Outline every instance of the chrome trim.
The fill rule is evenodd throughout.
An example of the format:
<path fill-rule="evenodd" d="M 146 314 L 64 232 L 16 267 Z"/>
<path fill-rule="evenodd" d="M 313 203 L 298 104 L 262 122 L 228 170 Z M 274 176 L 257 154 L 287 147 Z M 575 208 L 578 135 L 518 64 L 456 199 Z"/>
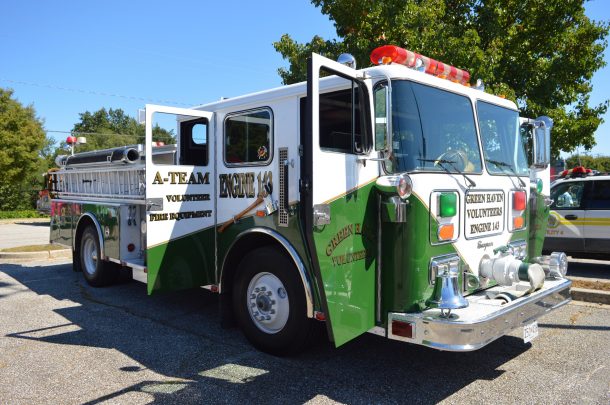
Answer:
<path fill-rule="evenodd" d="M 225 161 L 226 153 L 226 132 L 223 132 L 222 143 L 223 141 L 222 150 L 222 158 L 225 168 L 231 168 L 254 167 L 258 166 L 261 167 L 269 166 L 274 160 L 274 151 L 275 141 L 274 143 L 275 119 L 273 110 L 269 105 L 255 108 L 226 113 L 223 120 L 223 131 L 226 127 L 226 124 L 229 119 L 242 116 L 247 116 L 253 113 L 257 113 L 261 111 L 265 111 L 269 112 L 269 151 L 268 149 L 269 156 L 267 160 L 263 161 L 257 161 L 238 163 L 230 163 Z"/>
<path fill-rule="evenodd" d="M 377 264 L 375 269 L 376 273 L 376 321 L 381 324 L 382 321 L 381 299 L 382 293 L 382 269 L 383 263 L 382 256 L 382 237 L 381 214 L 381 195 L 378 195 L 377 202 L 377 219 L 378 223 L 377 230 Z"/>
<path fill-rule="evenodd" d="M 431 309 L 418 313 L 389 313 L 387 323 L 391 324 L 392 320 L 397 320 L 414 323 L 415 336 L 411 339 L 395 335 L 388 329 L 388 338 L 430 347 L 438 350 L 463 352 L 476 350 L 507 334 L 514 329 L 525 325 L 571 301 L 569 289 L 571 285 L 570 280 L 546 280 L 543 288 L 537 292 L 512 301 L 503 305 L 487 298 L 490 292 L 507 292 L 509 288 L 498 286 L 466 297 L 470 304 L 468 308 L 453 310 L 451 318 L 441 318 L 439 309 Z"/>
<path fill-rule="evenodd" d="M 310 283 L 309 283 L 304 265 L 298 254 L 287 239 L 273 230 L 266 228 L 251 228 L 239 234 L 233 241 L 228 250 L 230 252 L 237 241 L 241 239 L 244 236 L 253 233 L 261 233 L 270 236 L 280 243 L 289 254 L 299 271 L 305 294 L 306 302 L 307 318 L 313 318 L 314 314 L 313 305 L 313 295 Z M 228 254 L 224 258 L 218 280 L 218 292 L 222 294 L 222 278 Z"/>
<path fill-rule="evenodd" d="M 120 203 L 113 199 L 111 202 L 107 203 L 102 200 L 104 199 L 74 199 L 56 198 L 52 198 L 52 202 L 70 203 L 77 204 L 88 204 L 92 202 L 92 201 L 97 202 L 104 202 L 104 206 L 119 207 L 126 205 L 130 205 L 125 202 L 128 200 L 120 200 Z M 145 204 L 141 200 L 138 204 Z"/>
<path fill-rule="evenodd" d="M 146 284 L 147 284 L 148 280 L 147 278 L 147 274 L 144 270 L 140 268 L 132 267 L 132 279 L 139 282 Z"/>
<path fill-rule="evenodd" d="M 120 205 L 120 204 L 127 205 L 145 205 L 146 202 L 143 200 L 129 199 L 120 199 L 120 203 L 116 203 L 118 198 L 112 198 L 96 197 L 95 195 L 89 196 L 78 194 L 78 198 L 72 199 L 70 197 L 67 193 L 61 192 L 57 192 L 57 196 L 61 198 L 53 199 L 51 201 L 62 201 L 72 203 L 88 203 L 97 202 L 102 203 L 106 205 L 113 205 L 111 204 Z"/>
<path fill-rule="evenodd" d="M 408 203 L 404 201 L 404 200 L 397 196 L 393 196 L 381 201 L 382 222 L 397 223 L 407 223 L 407 211 Z"/>
<path fill-rule="evenodd" d="M 369 333 L 380 336 L 385 337 L 386 337 L 386 329 L 378 326 L 375 326 L 367 331 L 367 333 Z"/>
<path fill-rule="evenodd" d="M 432 257 L 429 264 L 429 285 L 434 285 L 435 283 L 438 271 L 438 267 L 442 265 L 450 267 L 451 263 L 457 262 L 457 270 L 459 275 L 461 264 L 460 256 L 456 254 L 447 254 L 439 256 Z"/>
<path fill-rule="evenodd" d="M 527 242 L 524 240 L 517 240 L 512 242 L 511 242 L 507 245 L 512 249 L 512 253 L 514 257 L 518 259 L 524 261 L 527 256 Z"/>
<path fill-rule="evenodd" d="M 93 222 L 96 228 L 98 236 L 100 248 L 100 256 L 102 260 L 105 260 L 104 243 L 102 229 L 96 217 L 88 212 L 82 214 L 77 223 L 74 229 L 78 231 L 81 221 L 85 216 L 90 218 Z M 74 252 L 75 250 L 76 239 L 73 235 L 72 242 L 73 247 L 72 248 Z"/>

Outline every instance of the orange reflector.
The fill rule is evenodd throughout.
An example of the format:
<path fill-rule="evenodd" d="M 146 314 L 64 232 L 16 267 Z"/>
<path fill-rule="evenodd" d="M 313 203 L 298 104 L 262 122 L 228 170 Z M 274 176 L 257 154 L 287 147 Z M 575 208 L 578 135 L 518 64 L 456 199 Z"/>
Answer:
<path fill-rule="evenodd" d="M 439 240 L 452 240 L 454 237 L 454 225 L 452 224 L 445 224 L 447 225 L 442 225 L 439 227 L 438 234 Z"/>
<path fill-rule="evenodd" d="M 395 320 L 392 320 L 392 334 L 395 335 L 404 337 L 412 339 L 413 337 L 413 325 L 412 323 Z"/>
<path fill-rule="evenodd" d="M 266 212 L 263 210 L 257 210 L 256 212 L 256 216 L 259 217 L 264 217 L 266 216 Z"/>
<path fill-rule="evenodd" d="M 513 225 L 514 229 L 520 229 L 524 227 L 524 220 L 523 216 L 518 216 L 520 217 L 514 217 L 513 220 Z"/>

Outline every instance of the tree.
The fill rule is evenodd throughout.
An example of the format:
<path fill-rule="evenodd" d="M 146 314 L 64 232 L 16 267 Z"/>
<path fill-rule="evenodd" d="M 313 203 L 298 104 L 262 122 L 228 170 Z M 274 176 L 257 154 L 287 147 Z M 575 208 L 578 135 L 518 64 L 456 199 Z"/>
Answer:
<path fill-rule="evenodd" d="M 603 52 L 607 45 L 608 23 L 591 21 L 584 13 L 584 0 L 382 0 L 378 1 L 358 0 L 311 0 L 313 4 L 334 22 L 339 40 L 325 40 L 317 35 L 309 43 L 299 44 L 286 33 L 274 46 L 290 64 L 289 69 L 281 68 L 278 71 L 285 84 L 306 80 L 306 59 L 312 51 L 334 59 L 341 53 L 348 52 L 355 56 L 359 66 L 370 66 L 369 54 L 376 47 L 387 44 L 395 44 L 469 71 L 473 79 L 480 78 L 486 85 L 486 91 L 504 96 L 515 101 L 521 110 L 521 115 L 533 118 L 542 115 L 547 115 L 554 119 L 553 153 L 556 157 L 560 150 L 571 152 L 580 145 L 589 150 L 595 145 L 594 132 L 603 121 L 602 117 L 608 106 L 608 100 L 596 106 L 590 106 L 591 79 L 595 71 L 604 66 Z"/>
<path fill-rule="evenodd" d="M 33 106 L 24 107 L 20 102 L 13 98 L 13 90 L 0 88 L 0 145 L 0 170 L 2 177 L 0 184 L 0 210 L 10 210 L 31 208 L 32 198 L 32 189 L 42 181 L 41 171 L 42 158 L 40 153 L 43 148 L 48 147 L 51 141 L 46 135 L 43 129 L 43 122 L 37 117 Z"/>
<path fill-rule="evenodd" d="M 587 155 L 572 155 L 566 159 L 566 165 L 568 169 L 573 168 L 581 165 L 592 170 L 596 170 L 607 173 L 610 172 L 610 156 L 595 156 L 595 157 Z"/>
<path fill-rule="evenodd" d="M 87 140 L 87 144 L 79 144 L 76 148 L 76 152 L 80 152 L 110 148 L 136 144 L 144 142 L 145 126 L 139 123 L 134 118 L 129 116 L 121 109 L 108 109 L 103 108 L 92 113 L 88 111 L 80 114 L 80 122 L 75 124 L 72 131 L 75 136 L 84 136 Z M 173 131 L 169 131 L 157 125 L 153 126 L 153 140 L 165 142 L 167 144 L 171 144 L 175 143 L 175 136 Z M 62 154 L 69 150 L 69 146 L 64 142 L 62 142 L 56 154 Z"/>

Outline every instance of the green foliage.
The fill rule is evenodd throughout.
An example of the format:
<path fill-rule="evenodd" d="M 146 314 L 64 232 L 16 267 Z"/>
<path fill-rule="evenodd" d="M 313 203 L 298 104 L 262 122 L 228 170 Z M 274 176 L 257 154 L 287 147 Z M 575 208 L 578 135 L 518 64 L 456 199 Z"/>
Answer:
<path fill-rule="evenodd" d="M 0 145 L 0 170 L 2 177 L 0 184 L 0 210 L 7 210 L 29 208 L 33 207 L 38 186 L 42 181 L 41 173 L 45 170 L 45 161 L 42 155 L 43 151 L 48 150 L 53 143 L 46 135 L 43 129 L 43 122 L 36 115 L 34 108 L 30 106 L 24 107 L 20 102 L 13 98 L 13 90 L 0 88 Z"/>
<path fill-rule="evenodd" d="M 610 156 L 597 156 L 595 157 L 587 155 L 572 155 L 566 159 L 566 165 L 568 169 L 570 169 L 581 165 L 585 167 L 593 170 L 597 170 L 601 172 L 610 172 Z"/>
<path fill-rule="evenodd" d="M 591 21 L 584 13 L 584 0 L 311 0 L 313 4 L 334 22 L 340 41 L 328 41 L 316 36 L 307 44 L 298 44 L 286 33 L 274 46 L 290 64 L 289 69 L 280 68 L 278 72 L 286 84 L 306 80 L 306 59 L 313 51 L 335 60 L 340 53 L 348 52 L 355 56 L 359 67 L 370 66 L 369 55 L 372 50 L 380 45 L 394 44 L 469 71 L 473 80 L 480 77 L 486 85 L 486 91 L 504 96 L 515 101 L 521 110 L 521 115 L 533 118 L 542 115 L 547 115 L 554 119 L 553 153 L 556 157 L 561 150 L 570 152 L 579 146 L 589 149 L 595 145 L 594 132 L 603 121 L 602 117 L 608 106 L 608 101 L 594 106 L 590 106 L 591 79 L 595 71 L 604 66 L 603 52 L 607 45 L 608 23 Z"/>
<path fill-rule="evenodd" d="M 0 209 L 0 219 L 11 219 L 34 218 L 42 218 L 49 216 L 44 214 L 39 214 L 36 210 L 23 210 L 1 211 Z"/>
<path fill-rule="evenodd" d="M 88 111 L 80 114 L 80 122 L 75 124 L 72 131 L 75 136 L 84 136 L 87 140 L 87 144 L 80 144 L 75 146 L 75 152 L 82 152 L 137 144 L 144 142 L 145 132 L 145 126 L 137 122 L 135 118 L 129 116 L 121 109 L 107 109 L 103 108 L 92 113 Z M 153 140 L 165 142 L 167 144 L 171 144 L 175 143 L 175 136 L 173 132 L 155 125 L 153 128 Z M 63 141 L 55 154 L 65 154 L 71 148 Z"/>

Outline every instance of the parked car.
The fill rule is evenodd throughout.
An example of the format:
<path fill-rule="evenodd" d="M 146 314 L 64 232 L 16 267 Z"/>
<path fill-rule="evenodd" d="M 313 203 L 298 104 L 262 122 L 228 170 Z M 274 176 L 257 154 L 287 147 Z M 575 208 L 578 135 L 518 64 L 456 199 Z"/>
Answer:
<path fill-rule="evenodd" d="M 553 183 L 551 187 L 551 197 L 552 201 L 545 241 L 543 247 L 543 252 L 563 251 L 572 256 L 583 258 L 610 259 L 610 174 L 596 174 L 589 170 L 582 168 L 575 168 L 568 172 L 562 173 L 562 177 Z"/>

